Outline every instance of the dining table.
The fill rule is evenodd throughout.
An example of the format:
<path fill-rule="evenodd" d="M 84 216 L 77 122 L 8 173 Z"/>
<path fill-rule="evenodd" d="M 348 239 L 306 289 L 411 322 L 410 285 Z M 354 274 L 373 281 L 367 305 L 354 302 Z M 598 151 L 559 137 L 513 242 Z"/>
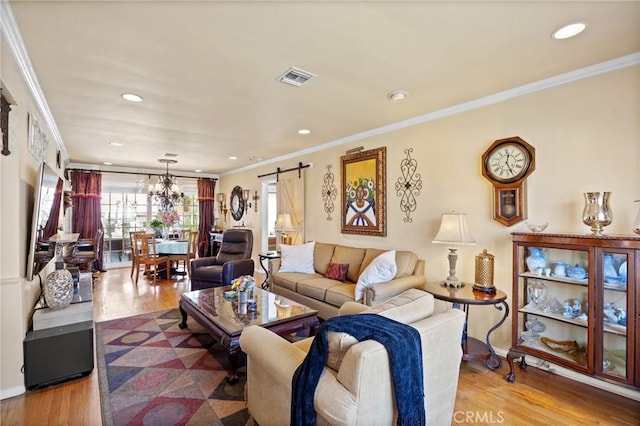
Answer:
<path fill-rule="evenodd" d="M 182 255 L 187 254 L 189 241 L 187 240 L 176 240 L 160 239 L 156 239 L 155 246 L 156 253 L 161 256 L 168 256 L 171 258 L 172 255 Z M 186 271 L 178 269 L 172 265 L 170 273 L 171 276 L 179 275 L 181 276 L 186 275 Z"/>
<path fill-rule="evenodd" d="M 156 240 L 155 246 L 156 252 L 160 255 L 183 254 L 187 254 L 189 241 L 187 240 L 166 240 L 162 239 L 160 240 Z"/>

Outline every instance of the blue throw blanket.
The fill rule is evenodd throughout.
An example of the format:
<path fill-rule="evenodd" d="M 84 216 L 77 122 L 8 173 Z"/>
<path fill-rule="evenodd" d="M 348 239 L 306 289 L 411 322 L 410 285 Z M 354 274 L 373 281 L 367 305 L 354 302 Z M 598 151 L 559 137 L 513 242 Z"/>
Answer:
<path fill-rule="evenodd" d="M 322 324 L 304 360 L 294 373 L 292 386 L 291 425 L 315 425 L 315 414 L 313 401 L 316 387 L 327 361 L 328 349 L 328 331 L 348 333 L 359 341 L 374 340 L 384 345 L 389 355 L 391 372 L 398 412 L 397 425 L 426 425 L 426 417 L 424 407 L 424 396 L 421 339 L 417 329 L 376 314 L 358 314 L 333 317 Z"/>

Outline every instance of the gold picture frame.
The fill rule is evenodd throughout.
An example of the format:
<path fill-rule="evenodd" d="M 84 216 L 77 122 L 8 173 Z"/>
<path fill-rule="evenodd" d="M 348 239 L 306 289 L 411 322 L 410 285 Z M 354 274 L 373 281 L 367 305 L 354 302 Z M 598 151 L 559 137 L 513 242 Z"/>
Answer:
<path fill-rule="evenodd" d="M 378 236 L 386 236 L 386 191 L 385 187 L 386 175 L 386 146 L 369 150 L 341 156 L 342 208 L 342 233 Z"/>

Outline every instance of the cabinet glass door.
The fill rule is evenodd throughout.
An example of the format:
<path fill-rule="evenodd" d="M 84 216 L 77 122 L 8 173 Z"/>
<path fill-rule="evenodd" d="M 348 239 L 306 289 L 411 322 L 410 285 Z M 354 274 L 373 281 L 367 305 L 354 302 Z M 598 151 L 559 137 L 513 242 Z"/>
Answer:
<path fill-rule="evenodd" d="M 601 330 L 598 358 L 596 372 L 615 380 L 627 381 L 629 370 L 627 328 L 627 314 L 630 309 L 627 288 L 628 274 L 632 257 L 628 251 L 606 250 L 599 251 L 599 260 L 602 284 L 601 315 L 595 315 L 598 320 L 598 330 Z"/>
<path fill-rule="evenodd" d="M 518 306 L 518 346 L 527 348 L 530 353 L 554 357 L 560 363 L 582 371 L 592 371 L 593 361 L 589 359 L 589 344 L 594 335 L 590 332 L 594 324 L 588 315 L 589 289 L 589 250 L 572 250 L 553 247 L 528 247 L 520 246 L 522 267 L 519 273 Z"/>

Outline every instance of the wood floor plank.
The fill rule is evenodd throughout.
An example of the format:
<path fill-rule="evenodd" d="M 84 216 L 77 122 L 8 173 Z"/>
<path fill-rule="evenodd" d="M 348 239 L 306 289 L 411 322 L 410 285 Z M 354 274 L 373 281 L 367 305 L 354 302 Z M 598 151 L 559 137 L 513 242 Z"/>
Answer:
<path fill-rule="evenodd" d="M 503 378 L 507 371 L 506 362 L 500 371 L 490 371 L 479 361 L 461 364 L 459 384 L 452 424 L 459 425 L 501 424 L 508 425 L 640 425 L 640 402 L 599 389 L 529 366 L 525 371 L 516 370 L 516 383 L 509 383 Z M 89 376 L 33 392 L 0 401 L 1 425 L 23 425 L 27 426 L 58 425 L 99 426 L 101 419 L 97 367 Z M 136 286 L 130 278 L 130 268 L 120 268 L 99 274 L 94 286 L 94 320 L 98 322 L 177 307 L 181 293 L 190 290 L 187 277 L 176 280 L 158 280 L 154 286 L 141 276 Z M 262 283 L 262 277 L 255 277 Z"/>

